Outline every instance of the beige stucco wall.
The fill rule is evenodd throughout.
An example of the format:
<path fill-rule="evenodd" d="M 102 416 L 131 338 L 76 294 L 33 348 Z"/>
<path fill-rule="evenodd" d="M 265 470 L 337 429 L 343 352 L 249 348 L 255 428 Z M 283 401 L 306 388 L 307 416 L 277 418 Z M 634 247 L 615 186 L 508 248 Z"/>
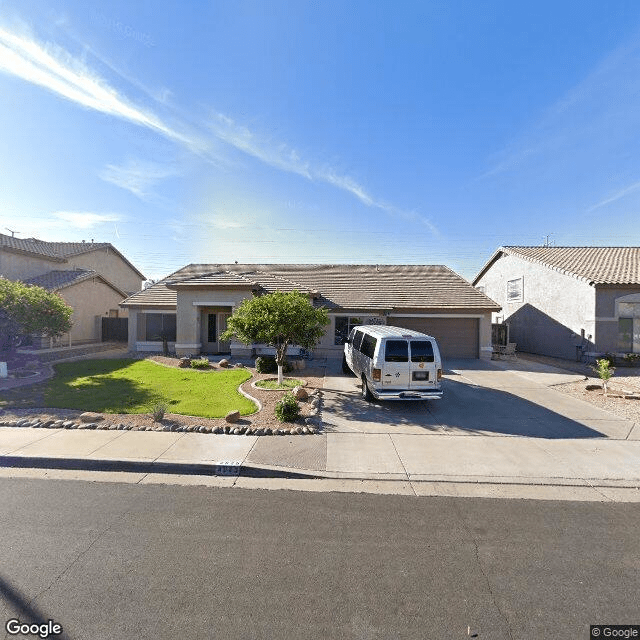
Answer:
<path fill-rule="evenodd" d="M 240 305 L 243 300 L 252 296 L 251 290 L 247 289 L 238 290 L 234 289 L 223 289 L 215 290 L 204 288 L 193 289 L 189 288 L 177 291 L 177 330 L 175 350 L 177 355 L 198 354 L 201 348 L 201 312 L 203 307 L 229 307 L 231 312 Z"/>
<path fill-rule="evenodd" d="M 97 318 L 107 317 L 110 309 L 118 309 L 118 305 L 121 300 L 121 295 L 97 278 L 91 280 L 87 280 L 61 290 L 60 295 L 74 310 L 72 317 L 73 324 L 70 334 L 71 342 L 100 341 L 101 326 Z M 63 344 L 68 344 L 69 334 L 65 334 L 57 341 Z"/>
<path fill-rule="evenodd" d="M 66 263 L 37 257 L 24 255 L 0 249 L 0 275 L 10 280 L 24 280 L 41 275 L 53 270 L 66 270 L 68 267 Z"/>
<path fill-rule="evenodd" d="M 98 249 L 81 255 L 69 257 L 68 268 L 72 268 L 79 267 L 85 269 L 92 269 L 103 275 L 109 281 L 129 295 L 141 290 L 142 284 L 142 280 L 138 274 L 111 249 L 107 248 Z"/>
<path fill-rule="evenodd" d="M 509 255 L 503 255 L 494 263 L 476 284 L 485 287 L 485 293 L 503 307 L 502 311 L 494 315 L 510 325 L 510 340 L 518 344 L 517 350 L 560 357 L 571 358 L 576 357 L 576 345 L 580 344 L 583 330 L 587 349 L 593 349 L 596 332 L 595 288 L 583 281 L 555 270 Z M 523 277 L 523 300 L 519 302 L 509 302 L 506 295 L 507 281 Z"/>

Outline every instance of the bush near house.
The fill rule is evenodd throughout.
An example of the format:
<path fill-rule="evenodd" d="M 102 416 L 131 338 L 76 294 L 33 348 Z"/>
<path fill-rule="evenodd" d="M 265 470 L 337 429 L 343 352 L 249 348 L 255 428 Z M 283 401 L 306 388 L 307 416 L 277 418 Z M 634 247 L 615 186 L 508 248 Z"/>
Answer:
<path fill-rule="evenodd" d="M 278 369 L 275 357 L 271 356 L 259 356 L 255 361 L 255 366 L 258 373 L 267 374 L 276 373 Z M 283 366 L 283 372 L 288 373 L 292 371 L 292 367 L 286 359 Z"/>
<path fill-rule="evenodd" d="M 17 347 L 21 336 L 34 333 L 43 334 L 49 337 L 56 337 L 69 331 L 72 326 L 71 318 L 73 311 L 57 293 L 51 293 L 41 287 L 8 280 L 0 276 L 0 351 L 12 351 Z"/>

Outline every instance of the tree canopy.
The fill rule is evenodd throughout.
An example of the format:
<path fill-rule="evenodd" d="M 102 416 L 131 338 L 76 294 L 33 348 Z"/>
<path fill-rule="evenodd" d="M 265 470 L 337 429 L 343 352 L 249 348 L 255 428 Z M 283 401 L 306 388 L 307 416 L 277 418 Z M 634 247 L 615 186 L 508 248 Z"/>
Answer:
<path fill-rule="evenodd" d="M 71 318 L 73 311 L 57 293 L 50 293 L 44 288 L 13 281 L 0 277 L 0 350 L 11 350 L 16 346 L 18 338 L 22 335 L 36 333 L 52 337 L 60 335 L 69 331 L 72 325 Z"/>
<path fill-rule="evenodd" d="M 297 345 L 306 349 L 313 349 L 324 333 L 324 326 L 330 322 L 325 308 L 314 308 L 306 295 L 295 290 L 291 293 L 276 292 L 244 300 L 228 320 L 227 329 L 221 337 L 224 341 L 234 337 L 244 344 L 266 344 L 275 348 L 279 382 L 282 382 L 282 371 L 288 346 Z"/>

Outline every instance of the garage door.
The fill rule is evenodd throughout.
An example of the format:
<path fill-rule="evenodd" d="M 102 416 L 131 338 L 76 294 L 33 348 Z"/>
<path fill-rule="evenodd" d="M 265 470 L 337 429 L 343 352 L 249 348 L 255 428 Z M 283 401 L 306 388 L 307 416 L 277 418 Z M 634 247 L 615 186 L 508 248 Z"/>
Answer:
<path fill-rule="evenodd" d="M 475 318 L 430 318 L 408 317 L 388 317 L 387 324 L 410 329 L 434 336 L 437 341 L 443 358 L 479 358 L 479 320 Z"/>

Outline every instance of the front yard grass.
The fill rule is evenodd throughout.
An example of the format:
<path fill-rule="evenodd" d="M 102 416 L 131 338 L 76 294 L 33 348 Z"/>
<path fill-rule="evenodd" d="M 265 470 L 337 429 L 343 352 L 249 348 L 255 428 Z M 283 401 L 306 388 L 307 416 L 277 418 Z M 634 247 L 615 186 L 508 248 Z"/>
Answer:
<path fill-rule="evenodd" d="M 224 417 L 229 411 L 238 410 L 242 416 L 257 412 L 255 404 L 237 391 L 238 386 L 250 378 L 252 373 L 244 369 L 236 369 L 217 372 L 203 372 L 185 369 L 165 367 L 145 360 L 119 359 L 115 360 L 89 360 L 55 364 L 56 375 L 49 381 L 43 398 L 47 407 L 75 409 L 105 413 L 121 413 L 132 414 L 149 413 L 153 404 L 165 401 L 170 413 L 211 418 Z"/>
<path fill-rule="evenodd" d="M 292 389 L 297 386 L 303 386 L 304 382 L 300 380 L 293 378 L 284 378 L 281 386 L 277 384 L 277 379 L 266 379 L 255 382 L 255 385 L 260 388 L 263 388 L 271 390 L 285 390 Z"/>

